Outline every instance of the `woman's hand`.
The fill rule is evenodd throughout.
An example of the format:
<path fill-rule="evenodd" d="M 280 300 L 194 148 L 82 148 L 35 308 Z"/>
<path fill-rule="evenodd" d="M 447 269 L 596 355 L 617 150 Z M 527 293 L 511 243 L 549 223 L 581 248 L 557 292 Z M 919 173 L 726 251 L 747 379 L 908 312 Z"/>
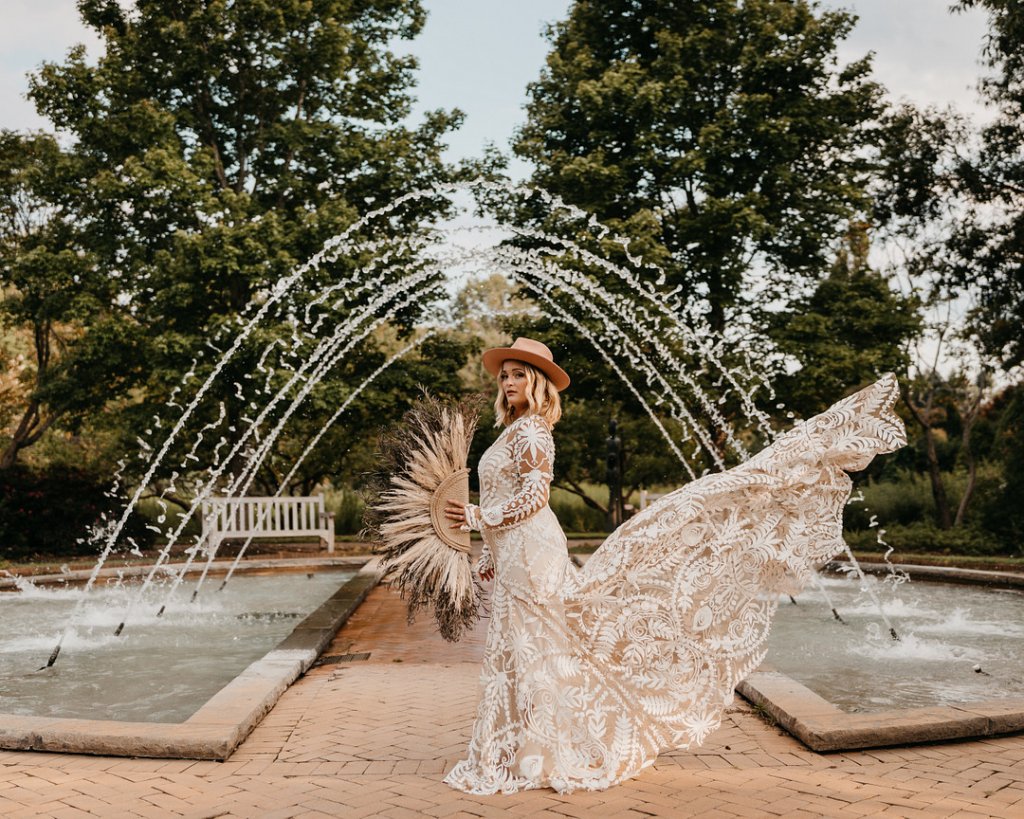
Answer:
<path fill-rule="evenodd" d="M 470 531 L 466 523 L 465 505 L 457 500 L 449 499 L 446 503 L 446 507 L 444 513 L 447 518 L 454 521 L 449 528 Z M 489 566 L 478 571 L 479 577 L 484 581 L 489 581 L 493 579 L 494 575 L 494 570 L 493 566 Z"/>
<path fill-rule="evenodd" d="M 457 529 L 467 531 L 469 529 L 463 529 L 466 525 L 465 508 L 465 504 L 453 499 L 448 499 L 444 513 L 447 518 L 455 522 L 450 525 L 450 529 Z"/>
<path fill-rule="evenodd" d="M 465 505 L 457 500 L 449 499 L 446 503 L 446 507 L 444 513 L 447 518 L 455 522 L 449 528 L 468 530 L 466 522 Z M 489 581 L 494 578 L 495 570 L 491 564 L 486 567 L 478 570 L 478 574 L 481 580 L 485 581 Z"/>

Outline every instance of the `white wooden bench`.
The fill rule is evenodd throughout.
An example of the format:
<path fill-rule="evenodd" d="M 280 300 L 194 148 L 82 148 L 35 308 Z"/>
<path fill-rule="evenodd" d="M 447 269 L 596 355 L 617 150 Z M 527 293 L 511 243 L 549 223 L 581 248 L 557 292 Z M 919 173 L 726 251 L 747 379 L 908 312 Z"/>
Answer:
<path fill-rule="evenodd" d="M 643 489 L 640 492 L 640 504 L 639 508 L 641 511 L 645 509 L 654 501 L 664 497 L 668 493 L 653 493 Z"/>
<path fill-rule="evenodd" d="M 326 511 L 322 494 L 309 497 L 237 497 L 211 498 L 202 502 L 203 543 L 216 544 L 225 539 L 289 537 L 315 536 L 325 543 L 328 552 L 334 552 L 334 514 Z"/>

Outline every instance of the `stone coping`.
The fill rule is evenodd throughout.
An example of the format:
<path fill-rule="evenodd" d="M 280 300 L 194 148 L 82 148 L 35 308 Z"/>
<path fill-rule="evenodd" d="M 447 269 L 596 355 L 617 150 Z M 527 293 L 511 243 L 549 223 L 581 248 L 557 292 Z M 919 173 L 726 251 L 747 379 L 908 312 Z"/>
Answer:
<path fill-rule="evenodd" d="M 750 675 L 735 688 L 739 694 L 773 718 L 777 724 L 814 751 L 826 752 L 995 736 L 1024 730 L 1024 698 L 1008 698 L 951 705 L 862 713 L 845 712 L 787 675 L 773 670 L 760 670 Z"/>
<path fill-rule="evenodd" d="M 782 727 L 812 750 L 823 752 L 881 747 L 958 739 L 978 738 L 1024 731 L 1024 698 L 1007 698 L 948 705 L 884 711 L 853 713 L 844 711 L 785 674 L 762 667 L 737 686 L 736 692 L 771 716 Z M 909 564 L 891 564 L 896 569 L 906 572 L 912 579 L 986 586 L 991 588 L 1024 589 L 1024 574 L 1019 573 Z M 889 564 L 858 561 L 866 573 L 885 574 L 891 570 Z M 847 561 L 834 561 L 827 565 L 831 569 L 849 565 Z"/>
<path fill-rule="evenodd" d="M 981 585 L 996 588 L 1024 589 L 1024 573 L 960 568 L 956 567 L 917 565 L 919 564 L 887 564 L 882 562 L 857 561 L 865 573 L 878 574 L 888 574 L 891 567 L 904 572 L 912 579 L 975 585 Z M 835 560 L 827 564 L 827 569 L 834 570 L 841 568 L 848 569 L 850 565 L 848 560 Z"/>
<path fill-rule="evenodd" d="M 287 570 L 298 571 L 311 568 L 319 569 L 336 567 L 359 568 L 365 565 L 371 556 L 356 556 L 280 558 L 246 559 L 239 563 L 235 573 L 255 573 Z M 77 584 L 86 582 L 91 575 L 92 569 L 50 574 L 17 576 L 13 575 L 0 576 L 0 591 L 17 590 L 19 580 L 26 580 L 35 585 Z M 99 571 L 97 578 L 104 580 L 141 576 L 149 573 L 153 565 L 138 565 L 104 568 Z M 228 573 L 234 559 L 212 561 L 208 574 L 216 576 Z M 156 573 L 161 576 L 176 574 L 185 566 L 184 562 L 162 564 Z M 201 562 L 193 562 L 187 574 L 191 575 L 201 573 L 205 565 Z"/>
<path fill-rule="evenodd" d="M 0 748 L 11 750 L 34 750 L 119 756 L 226 760 L 274 705 L 289 685 L 307 670 L 330 643 L 336 633 L 380 579 L 378 561 L 364 562 L 361 571 L 300 623 L 291 634 L 215 694 L 188 719 L 181 723 L 154 723 L 46 717 L 0 714 Z"/>

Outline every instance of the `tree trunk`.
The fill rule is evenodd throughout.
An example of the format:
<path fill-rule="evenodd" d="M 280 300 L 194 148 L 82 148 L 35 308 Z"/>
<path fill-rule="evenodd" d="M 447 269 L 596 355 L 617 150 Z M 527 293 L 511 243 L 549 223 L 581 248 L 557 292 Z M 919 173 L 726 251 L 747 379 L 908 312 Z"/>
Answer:
<path fill-rule="evenodd" d="M 16 461 L 19 449 L 15 440 L 11 444 L 0 453 L 0 471 L 8 469 L 12 467 Z"/>
<path fill-rule="evenodd" d="M 936 518 L 940 529 L 947 530 L 952 528 L 953 520 L 947 494 L 942 480 L 934 438 L 933 430 L 930 425 L 925 427 L 926 451 L 928 461 L 929 473 L 933 497 L 936 509 Z"/>
<path fill-rule="evenodd" d="M 977 464 L 971 446 L 971 432 L 979 413 L 982 394 L 982 389 L 979 388 L 976 398 L 969 410 L 963 417 L 963 427 L 961 441 L 961 450 L 964 455 L 968 470 L 967 482 L 957 510 L 953 526 L 958 527 L 962 526 L 968 506 L 972 498 L 976 483 Z"/>
<path fill-rule="evenodd" d="M 608 513 L 608 509 L 593 499 L 580 487 L 571 480 L 566 483 L 559 482 L 551 484 L 556 488 L 562 489 L 580 497 L 583 501 L 585 505 L 606 514 Z"/>
<path fill-rule="evenodd" d="M 972 453 L 968 453 L 967 461 L 968 469 L 968 476 L 964 491 L 959 504 L 953 525 L 956 527 L 962 526 L 967 508 L 972 497 L 976 482 L 976 463 Z"/>
<path fill-rule="evenodd" d="M 11 442 L 0 454 L 0 470 L 5 470 L 13 467 L 21 450 L 30 446 L 36 442 L 53 423 L 54 417 L 43 420 L 41 415 L 39 402 L 33 398 L 26 409 L 18 426 L 12 436 Z"/>
<path fill-rule="evenodd" d="M 42 408 L 38 399 L 32 397 L 13 435 L 10 443 L 0 455 L 0 470 L 10 469 L 15 464 L 19 452 L 38 441 L 55 420 L 55 416 L 51 414 L 49 418 L 43 419 Z M 48 367 L 51 354 L 50 343 L 51 322 L 44 320 L 35 324 L 33 330 L 37 369 L 35 377 L 36 389 L 41 385 L 48 374 Z"/>
<path fill-rule="evenodd" d="M 902 393 L 903 401 L 925 433 L 926 454 L 933 498 L 936 509 L 936 519 L 940 529 L 947 530 L 953 527 L 953 518 L 941 474 L 934 437 L 932 422 L 932 404 L 934 396 L 934 386 L 930 386 L 924 407 L 917 406 L 906 389 Z"/>

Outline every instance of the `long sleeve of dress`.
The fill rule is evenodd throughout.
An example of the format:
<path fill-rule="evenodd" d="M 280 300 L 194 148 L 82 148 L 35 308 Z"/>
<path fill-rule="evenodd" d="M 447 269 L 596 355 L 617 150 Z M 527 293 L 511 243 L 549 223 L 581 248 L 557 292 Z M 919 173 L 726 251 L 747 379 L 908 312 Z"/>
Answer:
<path fill-rule="evenodd" d="M 554 456 L 554 444 L 550 429 L 544 419 L 538 415 L 531 415 L 524 419 L 513 433 L 507 445 L 510 449 L 517 476 L 515 493 L 500 504 L 488 507 L 467 506 L 467 520 L 472 528 L 506 529 L 520 524 L 545 506 L 549 498 Z"/>

